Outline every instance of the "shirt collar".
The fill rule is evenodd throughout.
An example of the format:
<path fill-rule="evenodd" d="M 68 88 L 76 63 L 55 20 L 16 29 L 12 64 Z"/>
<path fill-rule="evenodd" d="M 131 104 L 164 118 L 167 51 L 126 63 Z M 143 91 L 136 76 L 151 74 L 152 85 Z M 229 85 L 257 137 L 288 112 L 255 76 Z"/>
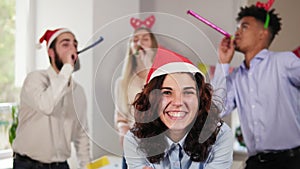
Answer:
<path fill-rule="evenodd" d="M 186 133 L 184 137 L 178 142 L 177 143 L 172 141 L 169 137 L 166 137 L 168 145 L 168 147 L 167 151 L 171 148 L 173 144 L 179 144 L 182 148 L 183 146 L 183 145 L 188 133 Z"/>
<path fill-rule="evenodd" d="M 253 58 L 258 59 L 264 60 L 262 59 L 264 59 L 267 54 L 268 56 L 269 50 L 265 49 L 262 50 Z"/>
<path fill-rule="evenodd" d="M 51 80 L 52 79 L 54 78 L 59 74 L 57 73 L 56 72 L 52 66 L 48 66 L 50 67 L 47 69 L 47 72 Z M 69 80 L 70 84 L 70 86 L 76 86 L 76 85 L 73 81 L 71 76 L 70 82 Z"/>
<path fill-rule="evenodd" d="M 268 55 L 269 51 L 268 49 L 264 49 L 262 50 L 257 54 L 255 56 L 251 61 L 251 65 L 252 64 L 255 62 L 256 64 L 257 61 L 265 59 L 266 56 Z M 241 68 L 244 69 L 246 69 L 245 61 L 245 59 L 241 65 Z"/>
<path fill-rule="evenodd" d="M 51 79 L 58 75 L 52 66 L 49 66 L 48 70 L 47 68 L 47 73 L 49 74 L 50 78 Z"/>

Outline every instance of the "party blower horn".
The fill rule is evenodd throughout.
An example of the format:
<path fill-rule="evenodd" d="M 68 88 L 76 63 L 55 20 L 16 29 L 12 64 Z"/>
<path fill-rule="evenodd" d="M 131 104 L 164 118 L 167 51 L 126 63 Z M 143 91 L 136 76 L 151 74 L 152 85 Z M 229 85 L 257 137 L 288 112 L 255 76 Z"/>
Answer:
<path fill-rule="evenodd" d="M 103 41 L 103 37 L 101 36 L 100 35 L 99 39 L 90 45 L 81 50 L 76 53 L 79 54 L 97 45 L 101 42 Z"/>
<path fill-rule="evenodd" d="M 228 38 L 232 38 L 234 37 L 219 27 L 212 23 L 206 19 L 202 17 L 193 11 L 192 10 L 188 10 L 187 13 L 188 14 L 192 15 L 193 16 L 207 25 L 214 29 Z"/>

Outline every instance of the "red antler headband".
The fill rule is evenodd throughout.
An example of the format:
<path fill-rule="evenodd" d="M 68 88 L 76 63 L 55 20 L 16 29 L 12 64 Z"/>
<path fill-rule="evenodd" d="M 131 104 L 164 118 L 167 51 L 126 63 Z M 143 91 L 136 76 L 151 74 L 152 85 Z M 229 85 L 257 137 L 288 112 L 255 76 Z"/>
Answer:
<path fill-rule="evenodd" d="M 139 28 L 143 26 L 147 27 L 147 28 L 151 29 L 151 28 L 153 25 L 155 21 L 155 19 L 154 15 L 152 15 L 150 16 L 143 21 L 139 19 L 135 18 L 131 18 L 130 21 L 131 26 L 135 29 Z"/>
<path fill-rule="evenodd" d="M 267 12 L 266 20 L 265 21 L 264 28 L 267 29 L 269 25 L 270 20 L 270 16 L 268 12 L 270 8 L 274 2 L 276 0 L 268 0 L 268 1 L 267 3 L 263 3 L 258 1 L 256 4 L 256 7 L 260 8 L 264 8 Z"/>
<path fill-rule="evenodd" d="M 268 2 L 267 3 L 263 3 L 258 1 L 256 4 L 256 7 L 264 8 L 266 11 L 269 11 L 270 8 L 274 2 L 274 0 L 268 0 Z"/>

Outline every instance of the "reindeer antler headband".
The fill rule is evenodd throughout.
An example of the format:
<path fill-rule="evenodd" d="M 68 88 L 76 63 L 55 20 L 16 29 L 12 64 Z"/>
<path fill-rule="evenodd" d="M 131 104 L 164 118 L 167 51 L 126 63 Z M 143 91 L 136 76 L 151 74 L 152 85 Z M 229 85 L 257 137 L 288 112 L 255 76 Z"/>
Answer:
<path fill-rule="evenodd" d="M 256 4 L 256 7 L 260 8 L 264 8 L 267 12 L 266 18 L 264 26 L 265 29 L 267 29 L 269 25 L 270 20 L 270 16 L 268 12 L 275 0 L 268 0 L 268 1 L 267 3 L 263 3 L 258 1 Z"/>
<path fill-rule="evenodd" d="M 150 16 L 143 21 L 137 18 L 131 18 L 130 21 L 131 26 L 135 29 L 139 28 L 144 26 L 150 29 L 151 29 L 151 28 L 153 25 L 155 21 L 155 19 L 154 15 L 152 15 Z"/>

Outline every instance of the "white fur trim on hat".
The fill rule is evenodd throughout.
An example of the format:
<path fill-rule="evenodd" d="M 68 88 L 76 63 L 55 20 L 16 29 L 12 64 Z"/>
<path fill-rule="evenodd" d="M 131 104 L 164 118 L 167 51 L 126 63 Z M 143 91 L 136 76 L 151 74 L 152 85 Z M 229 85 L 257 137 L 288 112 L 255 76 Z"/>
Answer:
<path fill-rule="evenodd" d="M 149 79 L 149 81 L 150 81 L 155 77 L 166 74 L 182 72 L 187 72 L 194 73 L 199 72 L 204 78 L 204 82 L 205 80 L 205 76 L 197 67 L 192 64 L 183 62 L 173 62 L 166 64 L 156 69 L 151 75 Z"/>

